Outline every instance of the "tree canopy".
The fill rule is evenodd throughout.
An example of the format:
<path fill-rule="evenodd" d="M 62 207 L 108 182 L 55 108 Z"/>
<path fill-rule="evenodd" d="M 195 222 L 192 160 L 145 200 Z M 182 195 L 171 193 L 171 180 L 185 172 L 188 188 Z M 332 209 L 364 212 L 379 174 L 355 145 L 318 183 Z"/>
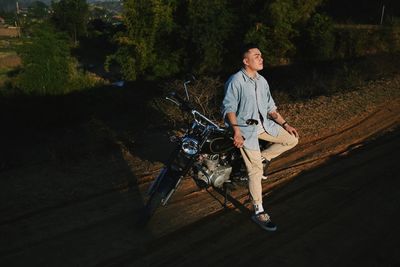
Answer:
<path fill-rule="evenodd" d="M 116 35 L 115 39 L 119 46 L 118 52 L 108 58 L 108 66 L 113 62 L 120 64 L 124 79 L 133 80 L 141 77 L 148 78 L 167 77 L 185 71 L 193 71 L 199 73 L 219 73 L 225 68 L 232 68 L 231 63 L 236 62 L 233 58 L 238 57 L 239 47 L 245 42 L 257 42 L 264 53 L 267 64 L 277 64 L 283 58 L 291 56 L 296 53 L 295 39 L 299 34 L 299 28 L 307 23 L 323 0 L 274 0 L 270 1 L 250 0 L 204 0 L 200 1 L 190 0 L 124 0 L 124 23 L 127 30 Z"/>
<path fill-rule="evenodd" d="M 77 43 L 78 38 L 86 34 L 87 25 L 89 12 L 88 11 L 88 5 L 86 0 L 61 0 L 57 2 L 52 2 L 53 14 L 52 19 L 56 27 L 62 31 L 66 31 L 72 40 Z"/>

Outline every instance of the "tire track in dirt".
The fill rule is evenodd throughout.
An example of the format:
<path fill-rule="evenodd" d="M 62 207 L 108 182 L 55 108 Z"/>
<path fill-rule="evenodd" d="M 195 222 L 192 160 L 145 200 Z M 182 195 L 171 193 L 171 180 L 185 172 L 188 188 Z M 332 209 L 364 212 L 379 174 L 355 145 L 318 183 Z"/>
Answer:
<path fill-rule="evenodd" d="M 367 209 L 377 210 L 367 200 L 379 196 L 384 190 L 373 175 L 365 175 L 362 170 L 371 171 L 374 163 L 381 168 L 385 169 L 396 164 L 396 160 L 388 155 L 387 151 L 398 149 L 399 134 L 386 139 L 378 145 L 371 143 L 362 148 L 363 151 L 351 156 L 350 160 L 339 157 L 323 167 L 301 175 L 302 180 L 281 188 L 268 197 L 271 212 L 279 219 L 283 217 L 284 223 L 279 223 L 284 229 L 272 234 L 261 231 L 245 216 L 240 216 L 232 210 L 222 214 L 218 213 L 166 235 L 147 245 L 143 256 L 132 255 L 128 252 L 102 262 L 97 266 L 186 266 L 194 263 L 211 266 L 221 265 L 248 266 L 248 264 L 289 265 L 332 265 L 358 261 L 348 261 L 348 257 L 355 257 L 352 253 L 358 249 L 357 259 L 369 264 L 376 263 L 372 253 L 368 255 L 362 255 L 362 249 L 379 254 L 392 253 L 395 248 L 396 237 L 392 238 L 388 244 L 379 244 L 384 248 L 377 248 L 376 243 L 370 246 L 368 242 L 358 243 L 360 238 L 378 240 L 380 235 L 389 233 L 399 235 L 398 231 L 385 230 L 372 234 L 376 229 L 369 229 L 367 224 L 359 225 L 360 231 L 343 224 L 340 218 L 364 212 L 360 217 L 368 218 Z M 311 243 L 312 238 L 319 239 L 326 236 L 330 228 L 335 236 L 336 230 L 340 240 L 333 243 Z M 381 264 L 394 263 L 393 259 L 389 257 L 380 261 Z M 390 186 L 398 181 L 395 177 L 388 181 Z M 342 244 L 342 238 L 347 238 L 348 244 Z M 376 192 L 371 194 L 370 190 L 376 186 Z M 380 169 L 375 169 L 372 174 L 380 173 Z M 388 195 L 395 193 L 394 187 Z M 389 224 L 395 226 L 396 220 Z M 390 210 L 393 214 L 394 203 Z M 378 215 L 387 212 L 383 210 Z M 382 220 L 382 217 L 375 220 Z"/>
<path fill-rule="evenodd" d="M 209 266 L 224 265 L 245 266 L 249 264 L 288 265 L 334 265 L 352 262 L 363 262 L 375 265 L 390 265 L 400 261 L 394 255 L 397 239 L 400 235 L 394 228 L 377 230 L 376 226 L 385 225 L 388 221 L 382 221 L 386 212 L 390 215 L 399 210 L 398 203 L 387 203 L 397 195 L 395 185 L 399 185 L 398 179 L 393 177 L 383 182 L 377 181 L 375 176 L 378 172 L 390 176 L 397 171 L 383 173 L 380 169 L 389 169 L 396 166 L 396 160 L 387 153 L 400 148 L 398 131 L 392 137 L 379 140 L 379 144 L 371 143 L 356 150 L 350 159 L 339 156 L 323 167 L 303 174 L 299 179 L 275 192 L 266 200 L 274 217 L 285 221 L 277 224 L 282 228 L 275 233 L 263 232 L 250 221 L 247 216 L 240 216 L 233 210 L 223 213 L 218 213 L 159 238 L 146 246 L 146 253 L 139 256 L 130 251 L 102 262 L 97 266 L 187 266 L 195 263 Z M 372 204 L 368 199 L 380 199 L 379 205 L 385 204 L 386 208 Z M 375 245 L 383 237 L 388 239 L 386 244 Z M 393 220 L 387 224 L 395 228 L 399 220 Z M 360 222 L 347 220 L 359 216 Z M 370 225 L 366 224 L 365 218 L 369 218 Z M 379 169 L 375 169 L 371 163 L 375 163 Z M 368 210 L 377 214 L 369 214 Z M 387 190 L 388 185 L 391 190 Z"/>
<path fill-rule="evenodd" d="M 212 244 L 213 237 L 222 231 L 233 235 L 238 228 L 230 228 L 232 220 L 245 225 L 250 230 L 245 230 L 243 225 L 239 229 L 245 233 L 234 240 L 244 247 L 252 245 L 245 241 L 247 236 L 253 237 L 259 232 L 255 225 L 249 224 L 247 215 L 237 219 L 237 211 L 230 211 L 219 217 L 222 210 L 221 204 L 204 191 L 198 191 L 191 180 L 185 180 L 168 207 L 160 208 L 148 228 L 142 229 L 135 226 L 143 200 L 142 196 L 148 184 L 148 175 L 135 174 L 138 178 L 132 182 L 109 190 L 98 191 L 80 198 L 37 209 L 29 210 L 17 216 L 1 221 L 0 232 L 3 238 L 0 244 L 0 263 L 10 266 L 14 263 L 30 259 L 37 264 L 73 265 L 78 262 L 84 266 L 96 264 L 109 265 L 116 263 L 132 263 L 137 256 L 143 265 L 161 259 L 153 256 L 146 251 L 155 245 L 159 249 L 153 253 L 170 253 L 177 256 L 182 254 L 172 247 L 166 248 L 163 243 L 171 239 L 178 239 L 179 235 L 199 235 L 192 230 L 198 227 L 209 233 L 201 237 L 197 236 L 193 240 L 205 246 L 210 246 L 226 254 L 225 250 Z M 354 148 L 361 148 L 365 141 L 399 124 L 399 103 L 393 103 L 390 109 L 382 107 L 364 119 L 352 121 L 338 134 L 326 133 L 316 140 L 303 140 L 292 152 L 273 162 L 269 181 L 263 187 L 265 196 L 279 192 L 281 186 L 300 174 L 347 153 Z M 239 201 L 246 202 L 247 190 L 241 189 L 233 192 L 233 196 L 237 197 Z M 175 259 L 167 258 L 166 264 L 174 263 Z M 67 260 L 61 264 L 57 255 Z M 322 223 L 330 214 L 319 218 Z M 43 255 L 55 254 L 49 258 L 43 258 Z M 207 252 L 203 251 L 199 255 L 206 256 Z M 341 208 L 344 204 L 332 208 Z M 215 223 L 210 221 L 217 218 Z M 219 200 L 223 199 L 216 195 Z"/>
<path fill-rule="evenodd" d="M 366 140 L 391 129 L 399 124 L 400 112 L 400 107 L 399 103 L 393 103 L 390 110 L 383 107 L 369 116 L 357 122 L 349 122 L 349 127 L 337 134 L 331 134 L 324 138 L 320 138 L 316 141 L 307 141 L 302 143 L 291 152 L 271 164 L 271 172 L 268 182 L 263 184 L 263 191 L 265 195 L 276 188 L 290 181 L 303 172 L 317 167 L 326 162 L 339 155 L 348 153 L 353 149 L 362 146 Z M 188 213 L 188 216 L 194 216 L 191 211 L 186 211 L 187 202 L 192 193 L 194 198 L 198 198 L 201 193 L 191 191 L 187 194 L 184 189 L 193 181 L 186 181 L 178 191 L 179 193 L 171 202 L 169 206 L 158 211 L 161 217 L 169 221 L 169 219 L 178 216 L 180 212 L 184 214 Z M 199 207 L 195 207 L 199 214 L 209 214 L 217 212 L 223 208 L 212 203 L 216 201 L 209 197 L 205 197 L 202 201 L 203 206 Z M 248 194 L 247 189 L 240 189 L 231 194 L 236 198 L 243 203 L 248 199 Z M 169 227 L 160 226 L 160 232 L 167 231 Z M 195 217 L 192 222 L 196 221 Z"/>

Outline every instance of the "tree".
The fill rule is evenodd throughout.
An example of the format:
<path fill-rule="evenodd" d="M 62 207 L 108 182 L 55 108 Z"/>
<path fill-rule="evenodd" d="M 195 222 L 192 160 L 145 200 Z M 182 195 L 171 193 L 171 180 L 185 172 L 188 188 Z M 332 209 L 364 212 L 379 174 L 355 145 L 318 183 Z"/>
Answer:
<path fill-rule="evenodd" d="M 195 58 L 194 67 L 195 71 L 202 73 L 215 73 L 221 71 L 224 53 L 226 52 L 225 46 L 228 39 L 232 33 L 235 25 L 233 23 L 234 19 L 234 15 L 226 0 L 205 0 L 201 1 L 188 1 L 188 24 L 186 36 L 192 43 L 195 53 L 191 53 L 190 56 Z"/>
<path fill-rule="evenodd" d="M 88 5 L 85 0 L 61 0 L 58 2 L 52 2 L 52 7 L 54 11 L 52 18 L 52 20 L 57 28 L 63 31 L 66 31 L 71 38 L 75 44 L 77 44 L 78 38 L 86 34 L 88 18 L 89 14 Z"/>
<path fill-rule="evenodd" d="M 29 16 L 33 18 L 40 19 L 46 19 L 44 18 L 48 17 L 48 6 L 44 3 L 40 1 L 35 1 L 31 3 L 29 7 Z"/>
<path fill-rule="evenodd" d="M 125 0 L 124 5 L 124 23 L 126 27 L 126 32 L 118 34 L 115 39 L 120 47 L 114 55 L 108 57 L 106 64 L 107 67 L 113 62 L 117 63 L 121 66 L 121 70 L 124 78 L 128 80 L 135 80 L 139 77 L 145 77 L 149 78 L 164 77 L 171 75 L 179 71 L 180 51 L 173 48 L 175 43 L 174 39 L 177 38 L 175 25 L 173 15 L 177 5 L 176 1 L 162 0 Z"/>
<path fill-rule="evenodd" d="M 274 0 L 274 1 L 266 3 L 259 15 L 258 21 L 250 28 L 245 37 L 245 41 L 258 41 L 269 63 L 274 64 L 279 63 L 280 59 L 292 56 L 296 50 L 293 40 L 299 33 L 298 27 L 306 22 L 315 11 L 315 9 L 324 1 L 320 0 Z"/>
<path fill-rule="evenodd" d="M 333 56 L 335 41 L 333 22 L 330 18 L 324 15 L 318 13 L 313 15 L 306 25 L 304 35 L 303 45 L 305 46 L 304 52 L 306 56 L 312 57 L 320 60 L 329 59 Z"/>
<path fill-rule="evenodd" d="M 192 71 L 202 74 L 215 74 L 232 68 L 237 63 L 233 59 L 244 42 L 257 42 L 266 57 L 268 63 L 273 64 L 279 63 L 282 58 L 287 59 L 294 55 L 296 51 L 294 40 L 300 33 L 300 29 L 310 18 L 317 8 L 324 0 L 273 0 L 269 1 L 255 0 L 181 0 L 124 0 L 124 24 L 127 30 L 114 37 L 119 46 L 118 51 L 107 59 L 106 66 L 110 66 L 114 62 L 119 63 L 124 79 L 133 80 L 143 78 L 152 78 L 169 77 L 183 71 Z"/>
<path fill-rule="evenodd" d="M 51 94 L 62 94 L 68 91 L 67 86 L 71 69 L 71 60 L 67 37 L 65 34 L 58 32 L 50 25 L 42 24 L 34 28 L 32 37 L 28 42 L 27 40 L 20 49 L 19 53 L 22 59 L 23 68 L 21 74 L 19 75 L 17 85 L 22 90 L 27 93 L 46 95 Z"/>

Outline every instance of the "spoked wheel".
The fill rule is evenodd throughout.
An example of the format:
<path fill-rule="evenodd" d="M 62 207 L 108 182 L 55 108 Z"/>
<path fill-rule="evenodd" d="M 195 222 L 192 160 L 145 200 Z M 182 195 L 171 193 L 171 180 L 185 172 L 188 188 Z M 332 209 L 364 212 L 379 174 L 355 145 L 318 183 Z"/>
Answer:
<path fill-rule="evenodd" d="M 156 180 L 151 188 L 150 195 L 143 209 L 139 223 L 142 225 L 146 225 L 152 217 L 159 206 L 170 197 L 178 181 L 175 181 L 170 170 L 166 169 L 165 171 L 162 171 L 160 175 Z"/>
<path fill-rule="evenodd" d="M 139 223 L 142 225 L 146 225 L 154 214 L 157 209 L 161 204 L 163 198 L 163 194 L 160 192 L 156 191 L 150 196 L 144 208 L 143 209 Z"/>

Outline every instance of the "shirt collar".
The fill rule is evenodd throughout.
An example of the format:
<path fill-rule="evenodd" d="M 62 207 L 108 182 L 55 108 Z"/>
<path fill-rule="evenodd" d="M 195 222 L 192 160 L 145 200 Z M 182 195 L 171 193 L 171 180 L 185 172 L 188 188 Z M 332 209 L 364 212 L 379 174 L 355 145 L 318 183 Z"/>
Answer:
<path fill-rule="evenodd" d="M 243 76 L 244 80 L 246 81 L 250 80 L 254 80 L 254 78 L 252 78 L 249 76 L 244 68 L 241 69 Z M 256 75 L 255 79 L 258 80 L 259 80 L 259 79 L 261 75 L 257 72 L 256 71 Z"/>

